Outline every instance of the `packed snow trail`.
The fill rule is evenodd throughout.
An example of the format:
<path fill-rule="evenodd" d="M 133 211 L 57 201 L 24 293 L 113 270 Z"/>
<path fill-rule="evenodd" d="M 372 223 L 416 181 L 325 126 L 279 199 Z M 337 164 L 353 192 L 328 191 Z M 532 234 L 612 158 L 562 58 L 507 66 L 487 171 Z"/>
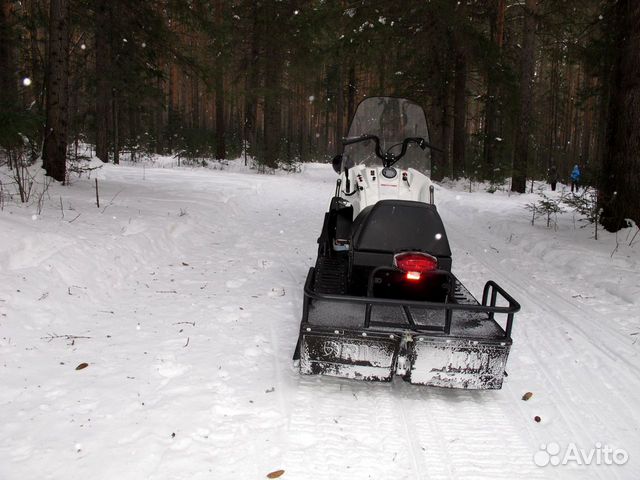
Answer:
<path fill-rule="evenodd" d="M 507 369 L 511 375 L 506 391 L 513 394 L 514 399 L 521 395 L 521 390 L 512 391 L 513 384 L 535 392 L 536 406 L 544 422 L 532 432 L 540 445 L 575 443 L 583 448 L 603 444 L 626 448 L 632 460 L 626 468 L 580 468 L 580 475 L 588 474 L 598 478 L 632 478 L 638 475 L 638 467 L 633 460 L 640 453 L 637 443 L 640 415 L 635 400 L 640 388 L 638 353 L 633 337 L 621 334 L 624 323 L 635 316 L 633 305 L 615 305 L 619 299 L 590 285 L 588 279 L 599 281 L 616 275 L 616 269 L 607 264 L 614 263 L 601 252 L 581 251 L 578 255 L 565 252 L 567 263 L 573 263 L 573 269 L 584 269 L 586 274 L 573 276 L 571 268 L 565 269 L 564 262 L 547 262 L 543 257 L 556 247 L 553 240 L 537 237 L 539 252 L 526 251 L 528 246 L 515 237 L 525 237 L 534 232 L 523 230 L 509 210 L 506 215 L 500 205 L 505 200 L 486 198 L 480 204 L 467 195 L 443 190 L 440 207 L 453 247 L 453 258 L 463 259 L 463 267 L 456 270 L 462 282 L 479 289 L 478 279 L 496 278 L 507 290 L 516 294 L 523 307 L 514 326 L 514 346 Z M 608 305 L 608 313 L 581 304 L 573 293 L 577 289 L 586 289 L 597 302 Z M 477 224 L 475 235 L 469 235 L 469 224 Z M 638 286 L 638 273 L 628 278 Z M 477 220 L 483 213 L 487 222 L 481 225 Z M 568 470 L 562 470 L 563 479 L 571 474 Z"/>
<path fill-rule="evenodd" d="M 6 205 L 0 219 L 0 479 L 42 478 L 145 479 L 264 478 L 269 472 L 284 468 L 286 479 L 326 479 L 611 478 L 630 479 L 640 477 L 637 397 L 640 392 L 637 350 L 632 334 L 638 330 L 634 289 L 638 286 L 638 254 L 630 249 L 622 260 L 578 236 L 579 253 L 564 252 L 568 261 L 547 261 L 563 244 L 550 231 L 529 226 L 520 199 L 437 189 L 436 197 L 454 252 L 454 272 L 477 295 L 490 277 L 506 287 L 524 306 L 514 325 L 514 345 L 503 390 L 482 392 L 444 390 L 413 386 L 399 380 L 384 385 L 298 375 L 291 362 L 299 327 L 304 279 L 314 261 L 323 214 L 334 188 L 335 177 L 329 165 L 306 165 L 302 174 L 268 176 L 245 172 L 107 166 L 100 181 L 102 208 L 95 208 L 92 180 L 80 179 L 70 188 L 52 186 L 45 210 L 32 218 L 31 209 Z M 630 458 L 626 465 L 536 467 L 532 456 L 550 441 L 590 449 L 598 442 L 626 449 Z M 577 261 L 585 251 L 599 273 L 608 265 L 612 273 L 595 278 Z M 535 394 L 527 403 L 520 399 L 527 390 Z"/>

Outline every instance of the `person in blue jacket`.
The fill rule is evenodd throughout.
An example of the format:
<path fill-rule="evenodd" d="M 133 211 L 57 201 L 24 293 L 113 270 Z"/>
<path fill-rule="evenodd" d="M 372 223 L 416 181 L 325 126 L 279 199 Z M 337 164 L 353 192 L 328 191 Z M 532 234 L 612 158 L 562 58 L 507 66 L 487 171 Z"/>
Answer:
<path fill-rule="evenodd" d="M 579 167 L 576 163 L 576 165 L 574 165 L 573 169 L 570 175 L 571 179 L 571 192 L 574 192 L 574 187 L 577 194 L 578 190 L 581 177 L 581 172 Z"/>

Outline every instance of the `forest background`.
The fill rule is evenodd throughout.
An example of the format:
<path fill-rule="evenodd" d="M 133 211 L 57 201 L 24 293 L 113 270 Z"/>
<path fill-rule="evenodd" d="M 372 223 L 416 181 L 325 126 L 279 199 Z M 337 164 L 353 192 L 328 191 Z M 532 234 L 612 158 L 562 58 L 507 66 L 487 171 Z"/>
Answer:
<path fill-rule="evenodd" d="M 511 190 L 524 193 L 531 179 L 546 179 L 554 166 L 560 181 L 568 181 L 573 165 L 581 165 L 584 184 L 595 187 L 604 226 L 613 231 L 625 225 L 628 218 L 640 223 L 640 2 L 632 0 L 408 0 L 404 1 L 290 0 L 249 1 L 245 0 L 0 0 L 0 162 L 16 173 L 41 159 L 48 175 L 63 183 L 81 144 L 90 144 L 103 162 L 135 161 L 148 154 L 171 154 L 195 163 L 249 156 L 264 171 L 298 162 L 326 161 L 341 150 L 340 140 L 359 101 L 371 95 L 406 96 L 425 107 L 432 142 L 443 150 L 433 153 L 432 178 L 463 178 L 499 183 L 510 177 Z"/>

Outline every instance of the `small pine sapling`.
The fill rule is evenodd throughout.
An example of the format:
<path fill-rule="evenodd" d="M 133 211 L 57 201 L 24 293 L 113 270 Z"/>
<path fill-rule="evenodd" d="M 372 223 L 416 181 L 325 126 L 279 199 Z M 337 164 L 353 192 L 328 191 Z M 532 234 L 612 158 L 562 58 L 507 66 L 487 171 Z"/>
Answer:
<path fill-rule="evenodd" d="M 585 222 L 581 229 L 589 225 L 594 225 L 594 239 L 598 240 L 598 225 L 602 211 L 602 209 L 598 203 L 598 194 L 597 190 L 591 187 L 588 187 L 580 194 L 573 193 L 569 195 L 564 196 L 562 200 L 564 204 L 571 208 L 576 213 L 582 217 L 579 221 Z"/>
<path fill-rule="evenodd" d="M 532 212 L 531 224 L 534 225 L 536 218 L 546 217 L 546 227 L 550 229 L 552 217 L 553 217 L 554 229 L 557 229 L 557 215 L 565 211 L 561 206 L 563 197 L 561 196 L 557 198 L 548 197 L 543 191 L 541 186 L 538 190 L 538 194 L 541 198 L 540 200 L 525 205 L 526 209 Z"/>

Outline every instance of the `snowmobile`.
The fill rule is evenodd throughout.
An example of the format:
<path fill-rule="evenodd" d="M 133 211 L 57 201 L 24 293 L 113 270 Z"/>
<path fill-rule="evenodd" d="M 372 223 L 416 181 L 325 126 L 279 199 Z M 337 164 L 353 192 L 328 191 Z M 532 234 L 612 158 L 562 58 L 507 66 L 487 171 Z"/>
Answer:
<path fill-rule="evenodd" d="M 434 187 L 430 179 L 430 152 L 436 148 L 430 144 L 425 113 L 419 105 L 406 99 L 387 97 L 368 97 L 360 103 L 352 120 L 347 137 L 342 140 L 344 152 L 333 159 L 333 167 L 339 175 L 322 228 L 315 267 L 310 268 L 304 287 L 303 313 L 294 358 L 302 374 L 331 376 L 371 381 L 391 381 L 395 375 L 413 384 L 466 389 L 498 389 L 502 387 L 506 363 L 512 343 L 511 334 L 515 314 L 521 306 L 494 281 L 486 282 L 480 303 L 452 273 L 451 249 L 444 226 L 434 202 Z"/>

